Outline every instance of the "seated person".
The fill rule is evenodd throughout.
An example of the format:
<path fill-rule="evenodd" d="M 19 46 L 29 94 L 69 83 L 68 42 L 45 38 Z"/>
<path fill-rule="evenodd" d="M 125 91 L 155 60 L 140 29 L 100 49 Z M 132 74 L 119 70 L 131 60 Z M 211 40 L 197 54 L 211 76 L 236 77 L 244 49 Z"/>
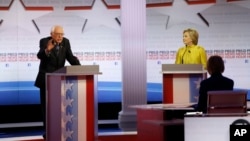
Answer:
<path fill-rule="evenodd" d="M 200 85 L 199 94 L 198 104 L 194 106 L 192 106 L 196 109 L 194 110 L 205 113 L 207 112 L 207 93 L 208 91 L 221 90 L 233 90 L 234 85 L 234 81 L 233 80 L 222 75 L 223 71 L 224 73 L 225 66 L 224 68 L 224 63 L 222 57 L 218 56 L 219 55 L 214 55 L 209 58 L 207 64 L 207 70 L 210 75 L 210 77 L 202 81 L 201 81 Z"/>

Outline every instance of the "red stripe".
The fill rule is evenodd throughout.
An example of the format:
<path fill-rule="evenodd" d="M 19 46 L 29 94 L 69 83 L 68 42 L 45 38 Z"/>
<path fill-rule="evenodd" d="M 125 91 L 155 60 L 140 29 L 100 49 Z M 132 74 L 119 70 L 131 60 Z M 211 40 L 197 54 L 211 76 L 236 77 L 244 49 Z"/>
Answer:
<path fill-rule="evenodd" d="M 54 10 L 53 7 L 48 7 L 50 6 L 46 7 L 26 7 L 24 8 L 28 11 L 53 11 Z"/>
<path fill-rule="evenodd" d="M 91 10 L 92 7 L 90 6 L 66 6 L 64 10 L 66 11 L 67 10 Z"/>
<path fill-rule="evenodd" d="M 241 0 L 227 0 L 227 2 L 231 2 L 238 1 L 243 1 Z"/>
<path fill-rule="evenodd" d="M 163 103 L 173 103 L 173 74 L 163 74 Z"/>
<path fill-rule="evenodd" d="M 167 2 L 163 3 L 155 3 L 147 4 L 146 7 L 148 8 L 157 7 L 161 7 L 172 6 L 173 4 L 173 2 Z"/>
<path fill-rule="evenodd" d="M 86 98 L 87 102 L 86 100 L 87 105 L 86 109 L 87 113 L 86 120 L 87 118 L 87 138 L 86 136 L 87 141 L 94 141 L 95 137 L 95 122 L 94 101 L 95 101 L 94 94 L 94 77 L 93 75 L 89 75 L 87 76 L 86 77 L 86 88 L 87 96 Z"/>
<path fill-rule="evenodd" d="M 9 7 L 6 7 L 0 6 L 0 10 L 9 10 Z"/>
<path fill-rule="evenodd" d="M 198 1 L 186 0 L 187 3 L 191 5 L 194 4 L 203 4 L 216 3 L 216 0 L 200 0 Z"/>

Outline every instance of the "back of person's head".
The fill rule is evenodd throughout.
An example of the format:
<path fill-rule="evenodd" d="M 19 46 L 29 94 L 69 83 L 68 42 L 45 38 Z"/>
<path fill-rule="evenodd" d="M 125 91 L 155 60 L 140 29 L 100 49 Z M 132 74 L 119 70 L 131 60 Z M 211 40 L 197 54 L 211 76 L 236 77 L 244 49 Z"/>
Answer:
<path fill-rule="evenodd" d="M 198 40 L 199 36 L 198 32 L 194 29 L 190 28 L 186 29 L 182 32 L 185 33 L 187 32 L 192 40 L 193 44 L 196 45 L 198 44 Z"/>
<path fill-rule="evenodd" d="M 213 74 L 223 73 L 225 68 L 224 63 L 224 62 L 221 56 L 215 55 L 211 56 L 210 57 L 208 60 L 207 65 L 207 70 L 210 75 Z"/>

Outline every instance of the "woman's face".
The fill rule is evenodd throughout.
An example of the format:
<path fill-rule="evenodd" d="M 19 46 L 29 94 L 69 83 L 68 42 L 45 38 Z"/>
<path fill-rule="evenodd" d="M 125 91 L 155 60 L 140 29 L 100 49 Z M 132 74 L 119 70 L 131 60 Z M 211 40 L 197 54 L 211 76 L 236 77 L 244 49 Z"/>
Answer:
<path fill-rule="evenodd" d="M 183 43 L 186 45 L 193 45 L 192 38 L 191 40 L 190 36 L 188 32 L 184 32 L 186 33 L 183 33 Z"/>

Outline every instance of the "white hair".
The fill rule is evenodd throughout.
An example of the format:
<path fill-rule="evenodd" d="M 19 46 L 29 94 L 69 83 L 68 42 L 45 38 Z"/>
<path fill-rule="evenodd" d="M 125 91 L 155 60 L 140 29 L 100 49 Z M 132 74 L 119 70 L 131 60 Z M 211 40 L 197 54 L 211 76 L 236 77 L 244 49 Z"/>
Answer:
<path fill-rule="evenodd" d="M 63 29 L 63 27 L 59 25 L 54 25 L 51 29 L 51 33 L 54 33 L 56 27 L 57 28 L 59 27 Z"/>

